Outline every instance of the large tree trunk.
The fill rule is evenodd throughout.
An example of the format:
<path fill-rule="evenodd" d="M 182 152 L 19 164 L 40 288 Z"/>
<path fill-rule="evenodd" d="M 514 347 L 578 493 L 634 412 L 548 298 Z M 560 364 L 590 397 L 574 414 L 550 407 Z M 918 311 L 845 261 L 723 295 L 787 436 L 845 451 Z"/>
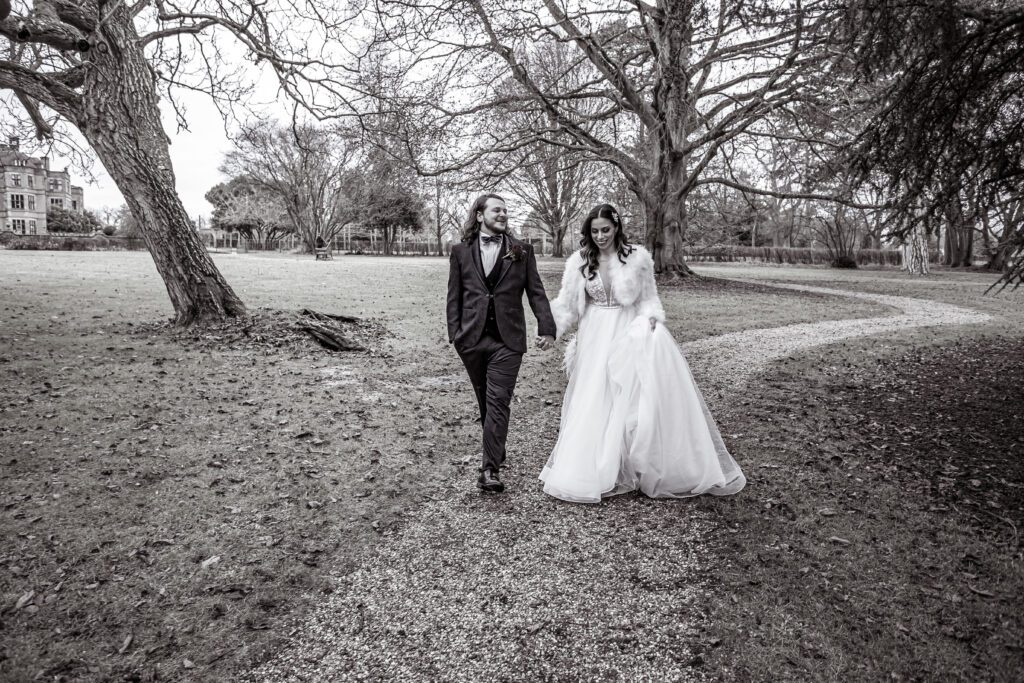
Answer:
<path fill-rule="evenodd" d="M 106 53 L 96 50 L 90 53 L 90 67 L 86 71 L 82 111 L 76 123 L 121 191 L 143 236 L 170 297 L 178 325 L 245 315 L 245 307 L 221 275 L 200 240 L 176 191 L 167 138 L 161 124 L 154 78 L 126 9 L 122 7 L 116 10 L 104 30 L 110 50 Z"/>
<path fill-rule="evenodd" d="M 947 221 L 945 228 L 945 247 L 944 264 L 954 267 L 966 267 L 972 265 L 974 226 L 965 217 L 959 198 L 954 198 L 947 204 L 945 213 Z"/>
<path fill-rule="evenodd" d="M 677 277 L 694 275 L 684 259 L 684 239 L 688 223 L 687 211 L 684 201 L 673 201 L 665 196 L 647 195 L 642 198 L 645 214 L 645 239 L 647 247 L 653 256 L 656 273 Z"/>
<path fill-rule="evenodd" d="M 957 235 L 951 224 L 947 223 L 944 230 L 943 249 L 943 265 L 952 266 L 954 262 L 957 249 Z"/>
<path fill-rule="evenodd" d="M 988 260 L 985 266 L 986 269 L 998 271 L 1004 271 L 1008 264 L 1009 260 L 1015 249 L 1016 245 L 1015 238 L 1017 227 L 1014 223 L 1002 225 L 1003 232 L 993 246 L 986 250 L 988 255 Z"/>
<path fill-rule="evenodd" d="M 644 205 L 646 224 L 646 241 L 654 259 L 655 272 L 675 277 L 694 275 L 684 260 L 683 246 L 688 224 L 686 201 L 689 194 L 686 190 L 689 158 L 686 149 L 690 134 L 701 125 L 695 116 L 696 109 L 687 68 L 691 61 L 692 20 L 693 3 L 658 0 L 658 17 L 650 27 L 659 45 L 655 71 L 657 84 L 652 93 L 652 109 L 658 113 L 658 124 L 651 127 L 648 139 L 650 147 L 650 176 L 639 197 Z"/>
<path fill-rule="evenodd" d="M 632 186 L 645 211 L 645 242 L 654 260 L 656 273 L 677 277 L 693 275 L 684 258 L 684 240 L 688 226 L 688 214 L 686 204 L 687 193 L 679 192 L 686 180 L 686 167 L 685 158 L 673 149 L 672 135 L 665 128 L 650 136 L 651 157 L 650 180 L 642 185 L 638 183 Z"/>
<path fill-rule="evenodd" d="M 989 251 L 989 260 L 984 267 L 989 270 L 1002 271 L 1006 268 L 1009 258 L 1014 250 L 1014 245 L 1012 241 L 1008 240 L 998 244 L 995 249 Z"/>
<path fill-rule="evenodd" d="M 440 183 L 438 179 L 435 185 L 435 207 L 436 211 L 435 218 L 436 218 L 435 225 L 437 244 L 437 256 L 444 256 L 444 246 L 442 242 L 441 211 L 441 202 Z"/>
<path fill-rule="evenodd" d="M 916 226 L 912 232 L 906 236 L 902 249 L 902 269 L 911 274 L 924 275 L 929 273 L 928 246 L 928 240 L 921 226 Z"/>
<path fill-rule="evenodd" d="M 557 258 L 563 258 L 565 254 L 564 244 L 566 234 L 570 228 L 567 219 L 563 218 L 556 227 L 552 236 L 553 240 L 552 251 L 552 255 Z"/>
<path fill-rule="evenodd" d="M 313 229 L 301 230 L 300 233 L 301 239 L 300 246 L 302 247 L 303 253 L 312 254 L 316 254 L 317 242 L 319 236 L 317 231 L 314 227 Z"/>
<path fill-rule="evenodd" d="M 1007 268 L 1010 257 L 1014 252 L 1016 247 L 1016 237 L 1020 223 L 1024 218 L 1024 200 L 1011 205 L 1001 213 L 1002 230 L 1001 234 L 997 239 L 993 236 L 995 243 L 993 247 L 987 249 L 989 259 L 985 267 L 991 270 L 1003 271 Z M 990 233 L 987 217 L 985 222 L 986 236 Z"/>

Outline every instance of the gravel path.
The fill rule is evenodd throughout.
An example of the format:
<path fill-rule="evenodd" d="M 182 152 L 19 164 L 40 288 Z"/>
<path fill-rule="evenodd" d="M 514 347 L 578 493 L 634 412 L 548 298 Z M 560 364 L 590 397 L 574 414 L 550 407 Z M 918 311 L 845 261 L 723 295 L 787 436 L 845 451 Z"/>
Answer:
<path fill-rule="evenodd" d="M 543 495 L 536 477 L 552 445 L 558 414 L 549 410 L 548 424 L 522 424 L 513 412 L 510 441 L 512 468 L 504 475 L 510 491 L 502 496 L 480 496 L 471 486 L 471 473 L 442 490 L 394 535 L 383 539 L 376 552 L 356 571 L 338 580 L 336 590 L 308 620 L 287 649 L 244 679 L 248 681 L 437 680 L 441 681 L 572 679 L 651 681 L 701 680 L 700 651 L 716 645 L 701 633 L 704 577 L 720 559 L 708 558 L 701 539 L 715 528 L 709 511 L 686 502 L 653 501 L 637 495 L 619 496 L 596 506 L 566 504 Z M 705 389 L 731 394 L 773 360 L 822 344 L 909 327 L 986 322 L 990 316 L 959 307 L 922 300 L 795 285 L 777 285 L 786 288 L 867 299 L 897 308 L 902 313 L 887 317 L 802 324 L 723 335 L 687 344 L 684 348 Z"/>
<path fill-rule="evenodd" d="M 734 387 L 762 371 L 769 363 L 813 347 L 835 343 L 846 339 L 917 327 L 982 323 L 991 319 L 991 315 L 970 309 L 928 300 L 801 285 L 759 282 L 763 285 L 808 292 L 861 299 L 889 306 L 902 312 L 891 316 L 797 324 L 762 330 L 749 330 L 712 337 L 685 344 L 683 348 L 690 363 L 699 370 L 699 377 L 717 386 Z"/>

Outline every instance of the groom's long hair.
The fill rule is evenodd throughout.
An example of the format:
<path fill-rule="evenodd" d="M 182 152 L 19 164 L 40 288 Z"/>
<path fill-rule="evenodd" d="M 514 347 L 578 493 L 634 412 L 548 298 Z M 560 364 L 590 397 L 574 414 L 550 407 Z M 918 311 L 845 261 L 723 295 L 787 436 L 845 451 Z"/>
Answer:
<path fill-rule="evenodd" d="M 605 218 L 611 221 L 616 229 L 614 243 L 620 262 L 625 264 L 627 256 L 633 251 L 633 247 L 629 244 L 622 224 L 620 216 L 615 207 L 609 204 L 601 204 L 594 207 L 588 214 L 584 221 L 581 229 L 580 252 L 583 262 L 580 271 L 588 280 L 595 278 L 599 265 L 599 256 L 600 250 L 594 241 L 591 232 L 591 223 L 598 218 Z"/>
<path fill-rule="evenodd" d="M 480 224 L 477 220 L 476 215 L 479 212 L 483 212 L 489 199 L 496 199 L 504 202 L 505 200 L 499 195 L 492 193 L 486 193 L 478 196 L 469 209 L 468 215 L 463 225 L 462 241 L 467 243 L 473 241 L 480 231 Z"/>

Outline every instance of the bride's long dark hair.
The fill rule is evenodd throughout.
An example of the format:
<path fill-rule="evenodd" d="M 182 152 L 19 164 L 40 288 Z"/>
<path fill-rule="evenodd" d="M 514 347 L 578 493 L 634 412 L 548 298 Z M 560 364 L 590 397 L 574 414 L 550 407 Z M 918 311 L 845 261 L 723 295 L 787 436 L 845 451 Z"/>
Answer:
<path fill-rule="evenodd" d="M 620 262 L 626 264 L 626 257 L 634 250 L 633 246 L 628 243 L 618 211 L 611 204 L 601 204 L 596 206 L 589 212 L 582 225 L 580 243 L 581 247 L 580 253 L 584 263 L 580 268 L 581 273 L 589 280 L 594 278 L 598 270 L 600 250 L 594 241 L 591 232 L 591 223 L 598 218 L 605 218 L 611 221 L 616 229 L 614 237 L 614 243 Z"/>

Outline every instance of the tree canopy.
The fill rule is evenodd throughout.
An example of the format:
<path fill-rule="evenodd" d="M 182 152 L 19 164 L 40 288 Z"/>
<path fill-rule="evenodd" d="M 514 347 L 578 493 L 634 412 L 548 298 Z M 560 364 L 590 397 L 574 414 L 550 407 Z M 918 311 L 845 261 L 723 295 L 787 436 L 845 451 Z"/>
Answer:
<path fill-rule="evenodd" d="M 294 230 L 294 226 L 280 197 L 272 193 L 268 193 L 265 188 L 250 177 L 243 175 L 232 178 L 229 182 L 217 184 L 206 193 L 205 198 L 215 207 L 210 221 L 212 227 L 230 232 L 239 232 L 244 238 L 262 241 L 277 238 Z"/>
<path fill-rule="evenodd" d="M 854 80 L 877 101 L 860 133 L 847 150 L 846 159 L 863 183 L 884 183 L 894 196 L 889 228 L 892 234 L 906 235 L 919 223 L 946 219 L 957 233 L 956 221 L 963 221 L 971 235 L 985 213 L 1020 203 L 1024 181 L 1024 89 L 1021 78 L 1024 61 L 1024 5 L 993 0 L 918 0 L 909 3 L 892 0 L 856 0 L 844 6 L 838 27 L 845 39 Z M 1008 239 L 1004 246 L 1024 250 L 1024 226 L 1004 225 Z M 1005 274 L 1004 282 L 1019 284 L 1024 280 L 1024 260 Z M 974 215 L 963 215 L 972 207 Z"/>

